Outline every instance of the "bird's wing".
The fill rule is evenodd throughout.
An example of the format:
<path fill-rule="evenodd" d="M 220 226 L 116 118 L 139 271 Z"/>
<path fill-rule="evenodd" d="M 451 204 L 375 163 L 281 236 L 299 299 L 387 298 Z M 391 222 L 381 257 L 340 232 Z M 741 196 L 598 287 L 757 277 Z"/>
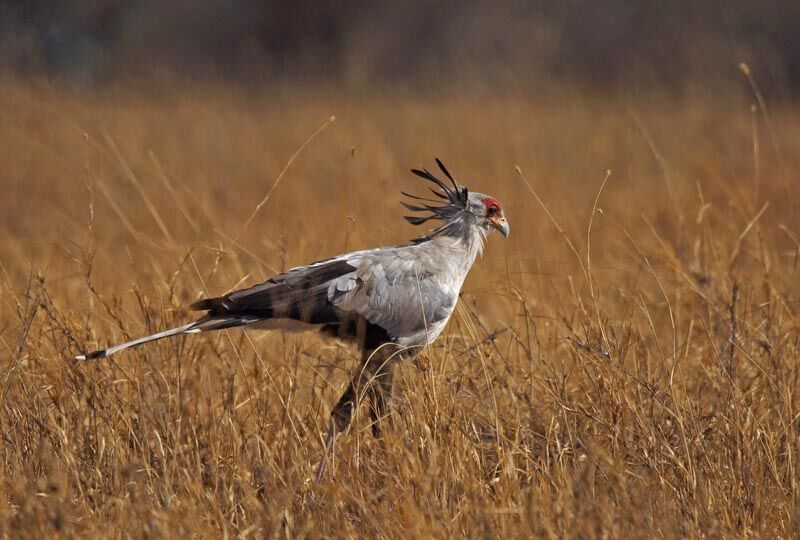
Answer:
<path fill-rule="evenodd" d="M 75 360 L 87 360 L 107 357 L 117 352 L 149 342 L 176 335 L 243 326 L 275 319 L 288 319 L 311 324 L 334 324 L 340 322 L 340 314 L 327 298 L 330 284 L 342 276 L 354 272 L 356 268 L 340 257 L 292 269 L 261 284 L 220 297 L 204 299 L 190 306 L 195 310 L 208 311 L 206 315 L 194 322 L 107 348 L 75 356 Z"/>
<path fill-rule="evenodd" d="M 331 283 L 345 275 L 355 272 L 356 268 L 341 257 L 337 257 L 303 266 L 297 267 L 255 286 L 233 292 L 221 297 L 205 299 L 190 306 L 196 310 L 209 310 L 208 317 L 218 319 L 229 317 L 254 317 L 260 319 L 290 319 L 310 324 L 327 324 L 339 322 L 339 317 L 328 297 L 328 290 Z"/>
<path fill-rule="evenodd" d="M 458 287 L 451 287 L 447 280 L 441 280 L 441 272 L 422 257 L 417 246 L 403 246 L 363 253 L 356 258 L 347 259 L 347 263 L 357 269 L 353 272 L 339 276 L 329 290 L 329 299 L 338 309 L 357 313 L 373 324 L 380 326 L 392 337 L 400 338 L 422 332 L 432 325 L 447 319 L 452 311 L 458 294 Z"/>
<path fill-rule="evenodd" d="M 357 315 L 382 328 L 389 336 L 397 338 L 423 331 L 429 326 L 450 316 L 459 291 L 436 279 L 437 272 L 419 256 L 416 245 L 356 252 L 304 266 L 296 267 L 261 284 L 220 297 L 203 300 L 193 305 L 194 309 L 209 311 L 208 317 L 213 321 L 235 320 L 244 317 L 249 324 L 255 317 L 261 319 L 290 319 L 310 324 L 336 324 L 353 315 Z"/>

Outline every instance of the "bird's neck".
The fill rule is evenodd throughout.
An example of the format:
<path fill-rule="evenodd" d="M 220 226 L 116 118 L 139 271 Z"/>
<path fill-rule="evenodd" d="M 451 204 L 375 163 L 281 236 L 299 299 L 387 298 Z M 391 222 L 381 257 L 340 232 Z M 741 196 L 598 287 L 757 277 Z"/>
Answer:
<path fill-rule="evenodd" d="M 475 226 L 468 229 L 468 231 L 459 239 L 465 249 L 465 257 L 470 267 L 475 262 L 476 258 L 482 254 L 487 231 L 479 227 Z"/>
<path fill-rule="evenodd" d="M 482 252 L 487 231 L 480 227 L 476 226 L 453 228 L 449 234 L 442 234 L 434 237 L 429 241 L 435 251 L 439 253 L 458 268 L 462 270 L 465 276 L 477 258 Z"/>

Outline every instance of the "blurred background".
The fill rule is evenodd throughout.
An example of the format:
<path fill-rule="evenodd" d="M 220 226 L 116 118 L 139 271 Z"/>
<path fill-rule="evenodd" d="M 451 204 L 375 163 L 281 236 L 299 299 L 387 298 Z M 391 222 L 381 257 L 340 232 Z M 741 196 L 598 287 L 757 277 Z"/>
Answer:
<path fill-rule="evenodd" d="M 70 2 L 34 1 L 0 3 L 0 69 L 18 75 L 44 75 L 91 87 L 146 76 L 170 74 L 248 84 L 276 85 L 299 79 L 342 84 L 353 90 L 368 90 L 386 84 L 415 89 L 456 86 L 490 90 L 547 87 L 555 82 L 597 89 L 657 87 L 674 92 L 697 86 L 718 88 L 738 77 L 737 64 L 745 61 L 753 67 L 766 95 L 785 98 L 800 91 L 800 3 L 792 0 L 739 0 L 675 1 L 508 0 L 498 4 L 476 0 L 446 0 L 390 2 L 331 0 L 178 0 L 167 2 L 148 0 L 78 0 Z"/>

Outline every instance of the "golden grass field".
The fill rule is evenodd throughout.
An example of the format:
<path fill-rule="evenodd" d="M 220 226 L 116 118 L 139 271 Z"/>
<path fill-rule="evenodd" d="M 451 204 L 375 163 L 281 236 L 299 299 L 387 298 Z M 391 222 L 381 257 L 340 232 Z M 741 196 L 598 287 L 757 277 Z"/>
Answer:
<path fill-rule="evenodd" d="M 414 95 L 354 96 L 332 91 L 263 93 L 187 83 L 149 93 L 121 89 L 84 95 L 47 84 L 0 83 L 0 232 L 4 241 L 0 256 L 0 536 L 5 537 L 459 537 L 644 538 L 793 537 L 800 526 L 798 483 L 800 316 L 798 304 L 800 107 L 716 96 L 590 96 L 576 91 L 557 96 Z M 330 409 L 347 382 L 357 357 L 349 347 L 310 335 L 226 331 L 157 342 L 103 361 L 74 364 L 71 356 L 190 320 L 186 306 L 204 294 L 220 295 L 296 265 L 355 249 L 403 242 L 423 231 L 404 222 L 399 192 L 426 189 L 407 169 L 432 163 L 439 156 L 463 184 L 502 200 L 512 228 L 508 240 L 494 233 L 465 285 L 459 307 L 442 338 L 413 365 L 402 366 L 396 410 L 381 439 L 372 438 L 366 407 L 337 445 L 337 459 L 320 485 L 313 480 Z"/>

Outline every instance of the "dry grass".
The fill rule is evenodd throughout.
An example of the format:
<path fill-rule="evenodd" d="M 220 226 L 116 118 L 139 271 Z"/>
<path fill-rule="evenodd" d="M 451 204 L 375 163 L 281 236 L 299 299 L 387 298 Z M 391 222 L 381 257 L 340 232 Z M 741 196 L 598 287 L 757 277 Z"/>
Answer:
<path fill-rule="evenodd" d="M 792 536 L 800 525 L 798 498 L 798 261 L 800 226 L 795 187 L 800 168 L 800 109 L 789 105 L 751 112 L 749 102 L 653 99 L 420 97 L 346 99 L 333 95 L 253 95 L 224 89 L 184 87 L 158 96 L 84 97 L 46 87 L 26 87 L 7 82 L 0 87 L 0 232 L 4 240 L 0 258 L 0 428 L 2 432 L 0 536 L 282 536 L 450 537 L 454 536 L 643 537 Z M 312 481 L 329 410 L 355 361 L 349 348 L 310 336 L 231 332 L 159 342 L 102 362 L 74 365 L 70 355 L 186 321 L 185 305 L 205 293 L 219 294 L 297 264 L 352 249 L 403 241 L 417 232 L 400 219 L 399 190 L 422 189 L 406 169 L 430 162 L 439 155 L 466 184 L 504 201 L 513 231 L 507 242 L 495 234 L 465 286 L 459 309 L 444 335 L 416 366 L 403 366 L 397 413 L 380 441 L 372 438 L 363 414 L 340 444 L 338 458 L 323 485 Z M 248 226 L 243 226 L 295 151 L 334 113 L 337 117 L 300 154 Z"/>

